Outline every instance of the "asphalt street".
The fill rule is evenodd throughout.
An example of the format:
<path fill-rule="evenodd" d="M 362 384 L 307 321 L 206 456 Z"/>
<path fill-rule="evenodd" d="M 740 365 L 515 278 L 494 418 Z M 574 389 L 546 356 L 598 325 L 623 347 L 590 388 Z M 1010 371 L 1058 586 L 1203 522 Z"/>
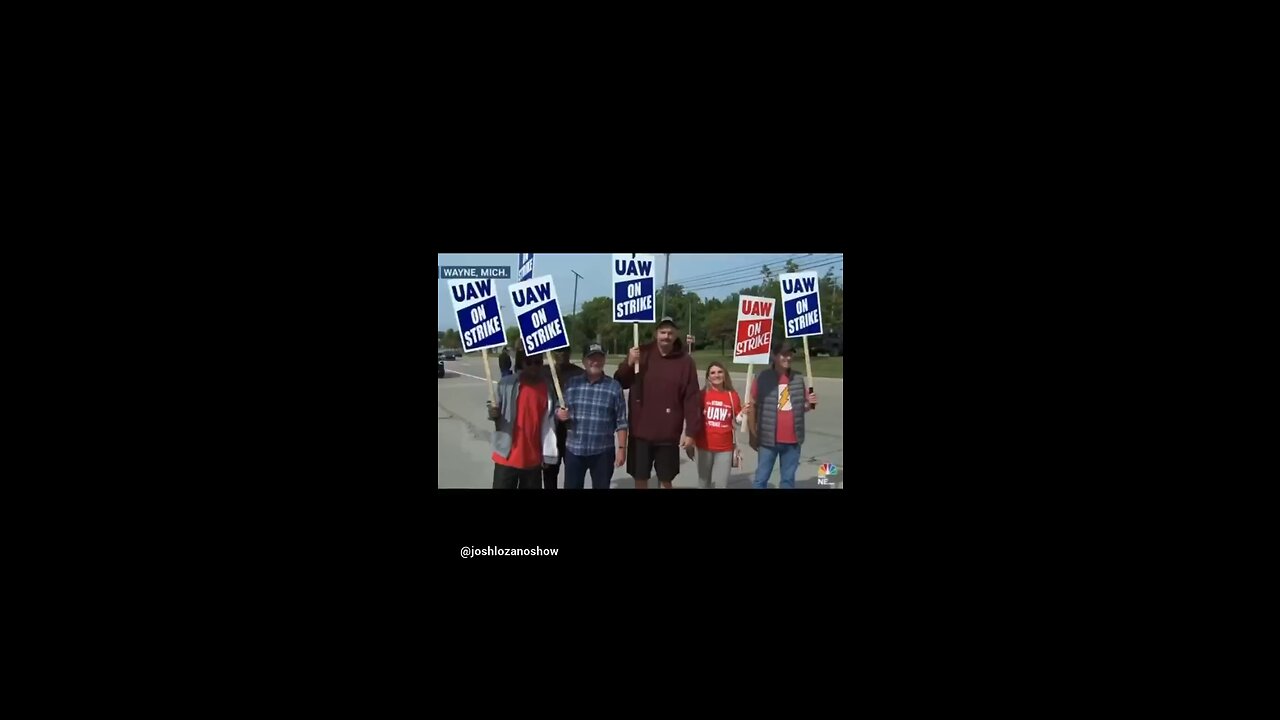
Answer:
<path fill-rule="evenodd" d="M 480 353 L 470 353 L 445 362 L 446 376 L 438 379 L 438 488 L 491 488 L 493 475 L 490 444 L 492 424 L 486 417 L 487 385 Z M 842 488 L 845 470 L 843 454 L 843 378 L 816 378 L 811 381 L 819 398 L 818 407 L 806 415 L 806 439 L 802 447 L 802 458 L 796 477 L 797 488 Z M 757 453 L 748 446 L 746 432 L 738 434 L 744 466 L 733 470 L 728 488 L 749 488 L 757 466 Z M 688 459 L 682 451 L 680 472 L 673 483 L 675 488 L 698 488 L 696 462 Z M 819 486 L 818 465 L 822 463 L 835 463 L 839 469 L 833 486 Z M 617 489 L 634 489 L 634 483 L 624 466 L 614 470 L 611 487 Z M 739 364 L 733 368 L 732 379 L 740 395 L 745 395 L 745 372 Z M 491 355 L 488 362 L 495 382 L 500 376 L 496 358 Z M 778 487 L 779 473 L 776 462 L 769 485 Z M 614 361 L 605 364 L 605 371 L 611 376 L 616 369 Z M 699 367 L 700 385 L 705 379 L 705 368 Z M 564 486 L 564 470 L 561 466 L 559 488 Z M 659 486 L 654 477 L 649 483 L 650 489 Z M 754 376 L 763 365 L 753 368 Z M 803 366 L 803 360 L 797 359 L 798 366 Z M 585 484 L 590 487 L 589 474 Z"/>

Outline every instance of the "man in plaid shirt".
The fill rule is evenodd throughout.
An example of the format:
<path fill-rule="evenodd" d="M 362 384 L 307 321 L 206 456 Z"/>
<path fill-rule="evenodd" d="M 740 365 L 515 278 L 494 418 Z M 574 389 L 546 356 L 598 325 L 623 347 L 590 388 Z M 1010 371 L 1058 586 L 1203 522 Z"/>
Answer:
<path fill-rule="evenodd" d="M 627 435 L 627 409 L 621 385 L 617 380 L 604 374 L 605 352 L 600 344 L 590 344 L 584 353 L 585 374 L 572 377 L 563 388 L 567 407 L 556 410 L 557 418 L 569 424 L 564 461 L 565 469 L 565 489 L 583 489 L 587 469 L 592 473 L 592 489 L 609 489 L 614 468 L 622 466 L 626 461 Z"/>

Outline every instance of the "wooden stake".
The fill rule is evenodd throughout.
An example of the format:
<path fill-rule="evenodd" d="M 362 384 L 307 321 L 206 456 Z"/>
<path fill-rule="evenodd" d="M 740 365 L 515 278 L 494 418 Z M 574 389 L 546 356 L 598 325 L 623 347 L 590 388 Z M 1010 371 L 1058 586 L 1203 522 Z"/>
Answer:
<path fill-rule="evenodd" d="M 490 404 L 496 404 L 496 398 L 494 386 L 491 376 L 491 372 L 488 358 L 487 349 L 481 349 L 482 361 L 489 390 L 489 394 Z"/>
<path fill-rule="evenodd" d="M 803 346 L 806 377 L 812 384 L 813 378 L 811 367 L 808 336 L 803 336 Z M 816 403 L 809 404 L 809 409 L 816 409 Z M 808 389 L 811 394 L 813 391 L 813 386 L 809 383 Z"/>
<path fill-rule="evenodd" d="M 566 406 L 556 365 L 552 353 L 549 351 L 544 354 L 544 362 L 549 363 L 552 377 L 556 389 L 560 407 L 565 408 Z"/>
<path fill-rule="evenodd" d="M 633 347 L 639 347 L 639 336 L 638 323 L 633 323 Z M 640 366 L 638 360 L 634 367 L 635 374 L 638 375 L 640 371 Z"/>

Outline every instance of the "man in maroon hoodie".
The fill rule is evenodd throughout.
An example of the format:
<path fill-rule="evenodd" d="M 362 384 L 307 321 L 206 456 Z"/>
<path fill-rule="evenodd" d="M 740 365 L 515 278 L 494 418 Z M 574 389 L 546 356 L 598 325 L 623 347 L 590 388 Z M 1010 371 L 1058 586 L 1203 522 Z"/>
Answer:
<path fill-rule="evenodd" d="M 655 331 L 655 342 L 631 348 L 626 360 L 613 377 L 626 389 L 630 389 L 629 412 L 631 431 L 628 438 L 627 471 L 633 478 L 637 489 L 647 489 L 651 472 L 655 470 L 662 488 L 670 489 L 679 469 L 679 449 L 691 446 L 703 423 L 701 399 L 696 366 L 692 356 L 686 353 L 683 341 L 677 338 L 678 327 L 670 316 L 662 318 Z M 640 367 L 639 374 L 634 371 L 638 361 Z"/>

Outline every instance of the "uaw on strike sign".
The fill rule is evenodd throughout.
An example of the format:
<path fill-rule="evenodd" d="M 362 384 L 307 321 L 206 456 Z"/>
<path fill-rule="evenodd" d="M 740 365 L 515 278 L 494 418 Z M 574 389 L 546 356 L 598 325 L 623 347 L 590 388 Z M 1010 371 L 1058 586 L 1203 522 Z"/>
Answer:
<path fill-rule="evenodd" d="M 776 300 L 772 298 L 743 295 L 739 296 L 739 307 L 736 338 L 733 362 L 745 364 L 768 364 L 770 357 L 772 326 Z"/>
<path fill-rule="evenodd" d="M 458 322 L 464 353 L 504 345 L 505 341 L 494 279 L 477 279 L 449 280 L 451 300 Z"/>
<path fill-rule="evenodd" d="M 523 346 L 528 356 L 570 346 L 558 306 L 558 298 L 551 276 L 545 275 L 509 286 L 509 292 L 517 318 Z"/>
<path fill-rule="evenodd" d="M 823 335 L 822 322 L 819 303 L 818 278 L 815 271 L 794 273 L 784 273 L 779 276 L 782 293 L 783 311 L 786 337 L 791 338 Z"/>
<path fill-rule="evenodd" d="M 654 265 L 654 255 L 632 254 L 613 254 L 614 313 L 613 322 L 642 322 L 651 323 L 656 321 L 654 296 L 655 290 Z"/>

